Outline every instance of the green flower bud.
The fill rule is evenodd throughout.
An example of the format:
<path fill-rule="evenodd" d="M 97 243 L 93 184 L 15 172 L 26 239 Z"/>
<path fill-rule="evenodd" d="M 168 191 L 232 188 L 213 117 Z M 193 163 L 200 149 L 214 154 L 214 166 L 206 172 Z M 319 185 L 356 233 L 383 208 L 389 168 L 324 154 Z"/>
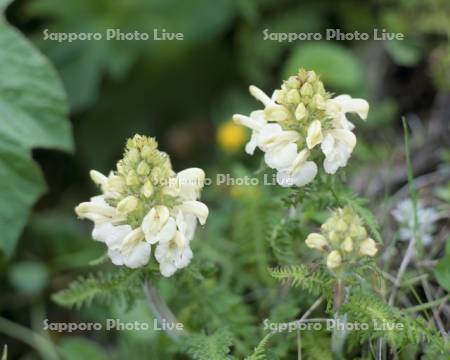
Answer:
<path fill-rule="evenodd" d="M 129 186 L 135 186 L 139 185 L 140 182 L 138 177 L 135 171 L 134 170 L 130 170 L 127 175 L 126 178 L 126 185 Z"/>
<path fill-rule="evenodd" d="M 137 173 L 142 176 L 145 176 L 149 174 L 150 172 L 150 168 L 146 162 L 145 161 L 141 161 L 138 166 L 137 169 Z"/>
<path fill-rule="evenodd" d="M 300 101 L 300 95 L 297 89 L 293 89 L 289 90 L 286 96 L 286 99 L 288 103 L 293 104 L 298 104 Z"/>
<path fill-rule="evenodd" d="M 154 191 L 154 188 L 150 180 L 147 180 L 141 189 L 141 193 L 147 198 L 149 198 L 153 195 Z"/>
<path fill-rule="evenodd" d="M 306 83 L 304 84 L 303 84 L 300 90 L 301 95 L 304 96 L 312 96 L 314 92 L 313 88 L 310 83 Z"/>

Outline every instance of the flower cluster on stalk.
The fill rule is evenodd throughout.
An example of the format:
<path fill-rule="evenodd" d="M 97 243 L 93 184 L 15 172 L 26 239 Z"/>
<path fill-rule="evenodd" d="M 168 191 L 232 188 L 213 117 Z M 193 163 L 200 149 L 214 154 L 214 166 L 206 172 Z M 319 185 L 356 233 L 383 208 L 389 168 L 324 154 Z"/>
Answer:
<path fill-rule="evenodd" d="M 205 175 L 202 169 L 196 168 L 187 169 L 178 173 L 174 172 L 168 155 L 158 150 L 158 145 L 154 138 L 136 135 L 127 142 L 123 158 L 117 163 L 116 170 L 110 172 L 108 177 L 93 169 L 90 173 L 92 180 L 100 187 L 102 194 L 91 198 L 89 202 L 84 202 L 78 205 L 75 210 L 78 216 L 93 221 L 94 227 L 92 234 L 93 239 L 105 243 L 108 248 L 108 256 L 115 265 L 122 265 L 132 268 L 145 266 L 150 260 L 152 245 L 157 246 L 154 253 L 162 275 L 168 277 L 189 264 L 193 256 L 190 243 L 194 236 L 197 220 L 203 225 L 208 217 L 208 207 L 198 200 L 204 183 Z"/>
<path fill-rule="evenodd" d="M 296 75 L 288 78 L 282 85 L 280 89 L 275 90 L 271 98 L 256 86 L 250 86 L 250 93 L 264 105 L 263 109 L 254 111 L 248 116 L 237 114 L 233 117 L 234 121 L 251 129 L 253 134 L 246 146 L 246 152 L 252 156 L 257 147 L 264 152 L 265 163 L 271 168 L 277 170 L 277 182 L 282 186 L 304 186 L 314 179 L 318 171 L 316 161 L 324 155 L 323 166 L 326 173 L 333 174 L 340 168 L 346 165 L 356 144 L 356 137 L 352 131 L 355 127 L 346 117 L 346 113 L 356 113 L 363 119 L 367 118 L 369 107 L 368 103 L 362 99 L 354 99 L 347 95 L 342 95 L 334 97 L 326 91 L 322 82 L 314 71 L 307 71 L 301 68 Z M 319 155 L 319 146 L 323 155 Z"/>
<path fill-rule="evenodd" d="M 336 270 L 346 265 L 351 266 L 357 261 L 364 257 L 372 257 L 376 255 L 378 249 L 374 240 L 369 237 L 361 219 L 350 206 L 336 209 L 328 220 L 322 225 L 320 233 L 313 233 L 309 234 L 305 242 L 308 247 L 319 250 L 324 254 L 327 267 L 332 270 Z"/>

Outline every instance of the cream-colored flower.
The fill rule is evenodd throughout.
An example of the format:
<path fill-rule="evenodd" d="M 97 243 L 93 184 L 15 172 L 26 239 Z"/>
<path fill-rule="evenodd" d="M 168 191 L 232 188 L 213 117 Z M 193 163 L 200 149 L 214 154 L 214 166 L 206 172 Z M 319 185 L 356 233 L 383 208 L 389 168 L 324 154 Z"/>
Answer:
<path fill-rule="evenodd" d="M 378 252 L 378 250 L 376 244 L 374 240 L 370 238 L 365 239 L 360 245 L 360 252 L 362 255 L 366 255 L 372 257 Z"/>
<path fill-rule="evenodd" d="M 326 264 L 327 262 L 327 267 L 331 269 L 334 269 L 340 266 L 342 262 L 342 258 L 340 253 L 336 250 L 332 250 L 327 257 Z"/>
<path fill-rule="evenodd" d="M 186 201 L 177 207 L 177 208 L 184 213 L 189 214 L 195 215 L 198 219 L 201 225 L 204 225 L 209 214 L 209 211 L 207 206 L 203 203 L 199 201 Z"/>
<path fill-rule="evenodd" d="M 346 252 L 352 252 L 353 250 L 353 242 L 351 238 L 352 237 L 348 237 L 342 242 L 341 247 L 341 249 Z"/>
<path fill-rule="evenodd" d="M 156 141 L 152 138 L 137 135 L 127 141 L 124 156 L 117 164 L 116 169 L 106 176 L 95 170 L 90 171 L 91 178 L 102 189 L 102 195 L 94 197 L 88 202 L 81 203 L 74 209 L 79 217 L 89 219 L 94 222 L 93 238 L 106 244 L 108 248 L 108 255 L 114 264 L 134 268 L 145 266 L 150 260 L 152 244 L 161 245 L 157 261 L 166 265 L 161 265 L 164 276 L 171 272 L 164 258 L 171 257 L 176 268 L 186 267 L 192 257 L 192 252 L 187 244 L 193 239 L 197 220 L 203 225 L 206 221 L 209 211 L 206 205 L 197 200 L 204 185 L 205 177 L 203 170 L 196 168 L 186 169 L 177 174 L 172 169 L 169 157 L 164 153 L 158 150 Z M 169 255 L 161 255 L 165 246 L 169 247 L 168 251 Z M 178 252 L 171 251 L 174 243 Z"/>
<path fill-rule="evenodd" d="M 118 203 L 117 208 L 118 213 L 125 215 L 135 210 L 138 204 L 138 199 L 131 195 L 123 199 Z"/>
<path fill-rule="evenodd" d="M 310 233 L 305 241 L 306 245 L 310 248 L 314 248 L 318 250 L 323 250 L 327 245 L 328 247 L 328 243 L 323 235 L 318 233 Z"/>
<path fill-rule="evenodd" d="M 322 151 L 326 157 L 323 164 L 325 171 L 330 174 L 334 174 L 339 167 L 347 166 L 346 165 L 356 144 L 356 137 L 350 130 L 331 130 L 327 132 L 321 146 Z"/>
<path fill-rule="evenodd" d="M 187 200 L 195 200 L 199 198 L 205 182 L 205 174 L 203 170 L 199 168 L 188 168 L 176 174 L 176 180 L 179 190 L 178 194 L 182 199 Z"/>
<path fill-rule="evenodd" d="M 264 160 L 269 167 L 277 170 L 278 183 L 283 186 L 303 186 L 312 181 L 317 173 L 317 166 L 310 160 L 304 158 L 303 150 L 318 152 L 317 145 L 321 144 L 321 150 L 325 156 L 324 165 L 325 172 L 333 174 L 341 167 L 346 165 L 356 144 L 356 137 L 351 131 L 355 126 L 346 119 L 346 113 L 357 113 L 363 120 L 367 118 L 369 106 L 364 99 L 353 99 L 347 95 L 343 95 L 332 98 L 330 93 L 326 91 L 321 80 L 314 72 L 300 69 L 297 74 L 288 78 L 270 97 L 260 89 L 254 86 L 250 86 L 250 93 L 264 105 L 264 109 L 253 112 L 249 117 L 241 115 L 234 115 L 234 121 L 252 129 L 252 136 L 246 147 L 246 152 L 252 155 L 257 147 L 265 153 Z M 318 158 L 313 154 L 312 158 Z M 293 180 L 288 182 L 287 178 Z"/>
<path fill-rule="evenodd" d="M 245 150 L 249 155 L 253 155 L 255 150 L 258 145 L 258 141 L 259 133 L 265 124 L 267 123 L 264 116 L 264 112 L 261 110 L 251 112 L 250 117 L 238 114 L 233 115 L 233 121 L 248 128 L 252 130 L 252 134 L 250 140 L 246 145 Z"/>
<path fill-rule="evenodd" d="M 260 89 L 255 86 L 250 86 L 249 89 L 250 92 L 255 98 L 263 103 L 265 107 L 264 112 L 265 119 L 268 121 L 281 122 L 288 120 L 290 116 L 289 110 L 283 106 L 276 103 L 273 98 L 271 98 L 268 96 Z"/>
<path fill-rule="evenodd" d="M 280 169 L 277 174 L 277 183 L 281 186 L 285 187 L 296 186 L 300 187 L 305 185 L 311 182 L 315 177 L 317 173 L 317 165 L 312 161 L 307 161 L 309 154 L 308 150 L 304 149 L 299 153 L 296 156 L 289 167 L 284 169 Z"/>
<path fill-rule="evenodd" d="M 363 120 L 367 119 L 369 108 L 368 102 L 363 99 L 354 99 L 348 95 L 341 95 L 334 98 L 328 100 L 326 104 L 326 109 L 327 113 L 333 120 L 335 127 L 347 130 L 352 130 L 355 126 L 347 119 L 346 114 L 349 113 L 355 113 L 359 115 Z"/>
<path fill-rule="evenodd" d="M 308 148 L 311 149 L 322 142 L 323 139 L 322 128 L 321 124 L 319 120 L 316 120 L 312 122 L 308 128 L 307 136 L 306 141 Z"/>
<path fill-rule="evenodd" d="M 115 224 L 125 220 L 124 216 L 118 213 L 117 209 L 107 203 L 102 195 L 100 195 L 91 198 L 89 202 L 84 202 L 79 204 L 75 209 L 75 211 L 79 218 L 92 220 L 95 224 L 108 222 Z"/>
<path fill-rule="evenodd" d="M 176 224 L 174 219 L 169 216 L 169 209 L 164 206 L 156 206 L 151 209 L 143 219 L 141 227 L 145 237 L 145 240 L 150 244 L 154 244 L 160 241 L 173 237 L 176 230 Z"/>

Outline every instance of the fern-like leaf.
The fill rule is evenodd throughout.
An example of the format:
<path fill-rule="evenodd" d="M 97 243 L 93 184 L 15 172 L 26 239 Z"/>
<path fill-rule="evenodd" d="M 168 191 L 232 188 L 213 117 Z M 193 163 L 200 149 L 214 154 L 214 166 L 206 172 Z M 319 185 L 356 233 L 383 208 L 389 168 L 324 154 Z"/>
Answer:
<path fill-rule="evenodd" d="M 122 300 L 127 297 L 131 298 L 130 293 L 134 292 L 141 284 L 141 276 L 144 270 L 138 269 L 134 270 L 128 269 L 121 269 L 106 274 L 100 272 L 95 275 L 91 274 L 85 278 L 81 277 L 70 284 L 68 288 L 53 294 L 52 299 L 58 304 L 65 307 L 74 307 L 78 308 L 91 303 L 94 297 L 105 303 L 109 303 L 113 300 Z"/>
<path fill-rule="evenodd" d="M 245 360 L 265 360 L 266 358 L 265 352 L 266 350 L 267 344 L 269 340 L 274 333 L 269 333 L 263 338 L 254 350 L 254 351 L 250 356 L 245 358 Z"/>
<path fill-rule="evenodd" d="M 226 330 L 220 330 L 212 335 L 196 334 L 186 337 L 183 342 L 187 349 L 188 354 L 195 360 L 228 360 L 232 359 L 229 354 L 232 343 L 232 337 L 230 332 Z"/>
<path fill-rule="evenodd" d="M 383 244 L 383 240 L 379 229 L 379 225 L 375 217 L 372 212 L 364 207 L 367 202 L 367 200 L 363 198 L 357 197 L 356 195 L 349 193 L 344 193 L 340 195 L 345 203 L 351 207 L 361 218 L 368 229 L 370 233 L 378 243 Z"/>
<path fill-rule="evenodd" d="M 412 318 L 404 313 L 400 310 L 385 303 L 375 294 L 371 292 L 355 291 L 350 297 L 348 302 L 341 307 L 340 311 L 349 315 L 349 320 L 369 324 L 369 329 L 366 331 L 357 331 L 355 335 L 354 339 L 359 338 L 360 342 L 368 341 L 372 338 L 383 337 L 390 343 L 392 347 L 398 350 L 409 344 L 429 343 L 441 351 L 448 351 L 448 345 L 446 345 L 441 336 L 434 330 L 429 328 L 426 323 L 422 318 Z M 402 324 L 401 330 L 389 330 L 382 327 L 383 324 Z M 374 327 L 375 321 L 378 325 L 377 329 Z"/>
<path fill-rule="evenodd" d="M 321 270 L 317 270 L 312 273 L 304 264 L 299 266 L 293 266 L 281 268 L 269 269 L 271 276 L 280 281 L 290 283 L 294 287 L 299 287 L 313 294 L 321 293 L 325 294 L 329 292 L 330 286 L 333 279 L 328 274 Z"/>

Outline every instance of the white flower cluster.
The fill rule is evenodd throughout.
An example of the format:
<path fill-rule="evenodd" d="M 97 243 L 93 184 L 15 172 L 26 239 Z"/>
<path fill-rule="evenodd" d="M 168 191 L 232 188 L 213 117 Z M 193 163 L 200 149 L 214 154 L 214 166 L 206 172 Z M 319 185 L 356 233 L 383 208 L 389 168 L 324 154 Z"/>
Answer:
<path fill-rule="evenodd" d="M 321 233 L 310 233 L 305 241 L 307 247 L 319 250 L 326 255 L 326 264 L 329 269 L 335 269 L 339 268 L 343 265 L 350 266 L 355 266 L 360 258 L 368 256 L 371 257 L 375 256 L 378 251 L 375 241 L 369 237 L 367 232 L 360 217 L 355 213 L 351 207 L 339 208 L 333 212 L 332 216 L 321 226 Z"/>
<path fill-rule="evenodd" d="M 246 152 L 252 156 L 257 147 L 265 153 L 265 161 L 267 165 L 277 171 L 277 182 L 282 186 L 304 186 L 314 179 L 318 170 L 316 162 L 310 158 L 319 159 L 319 154 L 312 154 L 319 144 L 325 158 L 323 162 L 324 169 L 328 174 L 333 174 L 341 167 L 345 167 L 356 144 L 356 138 L 352 131 L 354 126 L 346 117 L 346 113 L 356 113 L 363 119 L 367 118 L 369 107 L 368 103 L 362 99 L 354 99 L 347 95 L 342 95 L 332 98 L 330 93 L 326 92 L 322 83 L 314 71 L 307 71 L 301 68 L 296 76 L 292 76 L 282 84 L 281 89 L 275 90 L 271 98 L 255 86 L 250 86 L 250 93 L 264 105 L 264 109 L 255 111 L 248 116 L 237 114 L 233 116 L 234 121 L 251 129 L 253 134 L 246 146 Z"/>
<path fill-rule="evenodd" d="M 203 225 L 208 217 L 208 207 L 198 200 L 205 178 L 203 170 L 196 168 L 185 169 L 177 174 L 173 172 L 168 155 L 158 150 L 156 141 L 152 138 L 137 135 L 133 138 L 128 140 L 123 159 L 117 163 L 117 169 L 106 176 L 95 170 L 90 171 L 91 178 L 102 189 L 102 194 L 78 205 L 75 210 L 79 217 L 88 219 L 94 222 L 93 239 L 103 242 L 108 246 L 108 256 L 115 265 L 124 265 L 130 268 L 144 267 L 150 259 L 152 245 L 156 245 L 155 257 L 159 264 L 161 274 L 166 277 L 187 266 L 193 257 L 190 242 L 193 238 L 197 220 Z"/>
<path fill-rule="evenodd" d="M 414 229 L 414 207 L 411 199 L 407 199 L 400 202 L 392 212 L 392 214 L 399 226 L 399 239 L 405 241 L 409 241 L 413 236 L 415 232 Z M 432 235 L 435 230 L 435 223 L 438 218 L 438 213 L 433 207 L 426 207 L 418 200 L 417 207 L 417 212 L 418 228 L 423 244 L 426 245 L 430 244 L 432 240 Z"/>

